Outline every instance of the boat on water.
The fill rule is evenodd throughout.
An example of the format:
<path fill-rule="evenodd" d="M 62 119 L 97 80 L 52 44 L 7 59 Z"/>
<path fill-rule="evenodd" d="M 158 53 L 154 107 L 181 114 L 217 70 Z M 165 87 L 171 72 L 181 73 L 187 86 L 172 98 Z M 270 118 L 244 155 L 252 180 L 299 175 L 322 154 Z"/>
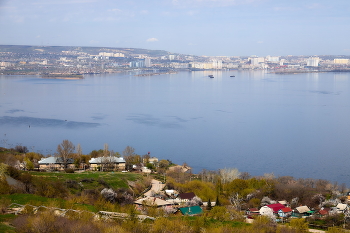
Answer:
<path fill-rule="evenodd" d="M 212 75 L 208 75 L 208 77 L 213 78 L 215 77 Z"/>
<path fill-rule="evenodd" d="M 230 77 L 235 77 L 235 75 L 231 75 Z"/>

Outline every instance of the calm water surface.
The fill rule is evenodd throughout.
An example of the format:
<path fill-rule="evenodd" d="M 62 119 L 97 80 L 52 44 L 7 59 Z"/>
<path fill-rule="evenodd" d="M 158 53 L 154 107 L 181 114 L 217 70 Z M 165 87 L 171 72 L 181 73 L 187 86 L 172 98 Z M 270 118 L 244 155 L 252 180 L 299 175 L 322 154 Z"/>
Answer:
<path fill-rule="evenodd" d="M 120 74 L 88 76 L 81 80 L 44 79 L 34 76 L 0 76 L 0 146 L 10 147 L 19 144 L 44 154 L 54 153 L 58 145 L 66 138 L 76 144 L 80 143 L 84 153 L 103 148 L 104 143 L 108 143 L 111 150 L 122 152 L 127 145 L 135 148 L 137 153 L 142 155 L 150 151 L 151 155 L 163 159 L 168 159 L 180 164 L 187 162 L 197 172 L 204 168 L 215 170 L 220 168 L 231 167 L 257 175 L 273 172 L 276 176 L 288 175 L 296 177 L 320 178 L 350 184 L 350 90 L 350 73 L 333 73 L 277 75 L 260 71 L 254 72 L 241 72 L 237 71 L 223 72 L 212 71 L 210 72 L 187 72 L 147 77 L 138 77 L 133 74 Z M 209 79 L 208 74 L 213 74 L 215 78 Z"/>

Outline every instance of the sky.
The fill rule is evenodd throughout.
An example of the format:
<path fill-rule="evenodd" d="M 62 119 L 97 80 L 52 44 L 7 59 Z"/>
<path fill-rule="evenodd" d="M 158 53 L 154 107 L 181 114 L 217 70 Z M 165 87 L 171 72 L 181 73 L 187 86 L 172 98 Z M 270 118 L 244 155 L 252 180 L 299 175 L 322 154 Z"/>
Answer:
<path fill-rule="evenodd" d="M 310 55 L 350 55 L 350 0 L 344 0 L 168 0 L 0 0 L 0 45 L 75 46 L 138 48 L 164 50 L 174 53 L 214 56 L 248 56 L 255 55 L 259 56 Z"/>

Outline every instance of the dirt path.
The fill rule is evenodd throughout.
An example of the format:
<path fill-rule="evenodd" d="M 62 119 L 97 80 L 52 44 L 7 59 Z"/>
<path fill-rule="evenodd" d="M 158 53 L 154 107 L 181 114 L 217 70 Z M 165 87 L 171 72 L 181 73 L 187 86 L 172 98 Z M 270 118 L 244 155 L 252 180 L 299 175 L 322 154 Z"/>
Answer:
<path fill-rule="evenodd" d="M 309 229 L 309 232 L 320 233 L 326 232 L 326 231 L 314 229 Z"/>
<path fill-rule="evenodd" d="M 151 184 L 152 185 L 151 189 L 144 194 L 146 197 L 150 197 L 152 193 L 152 192 L 157 193 L 162 190 L 165 186 L 165 184 L 162 184 L 162 182 L 158 180 L 152 179 Z"/>

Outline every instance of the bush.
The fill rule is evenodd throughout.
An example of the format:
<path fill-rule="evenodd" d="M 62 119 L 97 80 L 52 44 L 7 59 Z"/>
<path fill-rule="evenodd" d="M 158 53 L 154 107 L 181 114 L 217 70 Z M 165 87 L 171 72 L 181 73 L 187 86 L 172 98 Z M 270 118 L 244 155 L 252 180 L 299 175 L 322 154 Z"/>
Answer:
<path fill-rule="evenodd" d="M 81 180 L 81 182 L 86 183 L 91 183 L 95 180 L 92 178 L 85 178 Z"/>
<path fill-rule="evenodd" d="M 106 188 L 110 188 L 109 184 L 104 180 L 101 178 L 99 180 L 98 178 L 98 183 L 102 185 Z"/>
<path fill-rule="evenodd" d="M 74 169 L 70 168 L 66 168 L 65 171 L 67 173 L 74 173 Z"/>
<path fill-rule="evenodd" d="M 49 181 L 41 178 L 40 179 L 36 179 L 34 183 L 36 190 L 36 194 L 42 196 L 46 197 L 53 198 L 57 197 L 64 198 L 67 196 L 68 192 L 68 190 L 63 182 L 60 180 Z"/>
<path fill-rule="evenodd" d="M 299 218 L 301 219 L 292 219 L 290 222 L 290 224 L 291 228 L 297 230 L 299 232 L 309 232 L 308 228 L 308 224 L 305 220 L 304 218 Z"/>
<path fill-rule="evenodd" d="M 80 187 L 79 183 L 75 180 L 67 180 L 65 181 L 67 188 L 79 189 Z"/>
<path fill-rule="evenodd" d="M 18 152 L 19 153 L 25 153 L 29 152 L 29 151 L 26 146 L 16 145 L 18 146 L 15 146 L 14 150 Z"/>
<path fill-rule="evenodd" d="M 11 200 L 7 198 L 1 198 L 0 201 L 0 214 L 5 214 L 9 205 L 11 204 Z"/>
<path fill-rule="evenodd" d="M 94 222 L 90 221 L 86 221 L 78 220 L 55 216 L 52 212 L 43 212 L 36 215 L 30 215 L 28 216 L 24 215 L 20 216 L 13 220 L 12 224 L 16 227 L 17 232 L 24 232 L 28 233 L 41 232 L 46 232 L 69 233 L 77 232 L 92 233 L 96 233 L 103 232 Z"/>
<path fill-rule="evenodd" d="M 10 194 L 12 192 L 12 188 L 11 187 L 7 182 L 5 178 L 5 177 L 0 176 L 0 194 Z"/>
<path fill-rule="evenodd" d="M 6 174 L 11 177 L 15 179 L 19 179 L 19 178 L 21 174 L 19 170 L 14 167 L 11 166 L 7 166 L 5 173 Z"/>

